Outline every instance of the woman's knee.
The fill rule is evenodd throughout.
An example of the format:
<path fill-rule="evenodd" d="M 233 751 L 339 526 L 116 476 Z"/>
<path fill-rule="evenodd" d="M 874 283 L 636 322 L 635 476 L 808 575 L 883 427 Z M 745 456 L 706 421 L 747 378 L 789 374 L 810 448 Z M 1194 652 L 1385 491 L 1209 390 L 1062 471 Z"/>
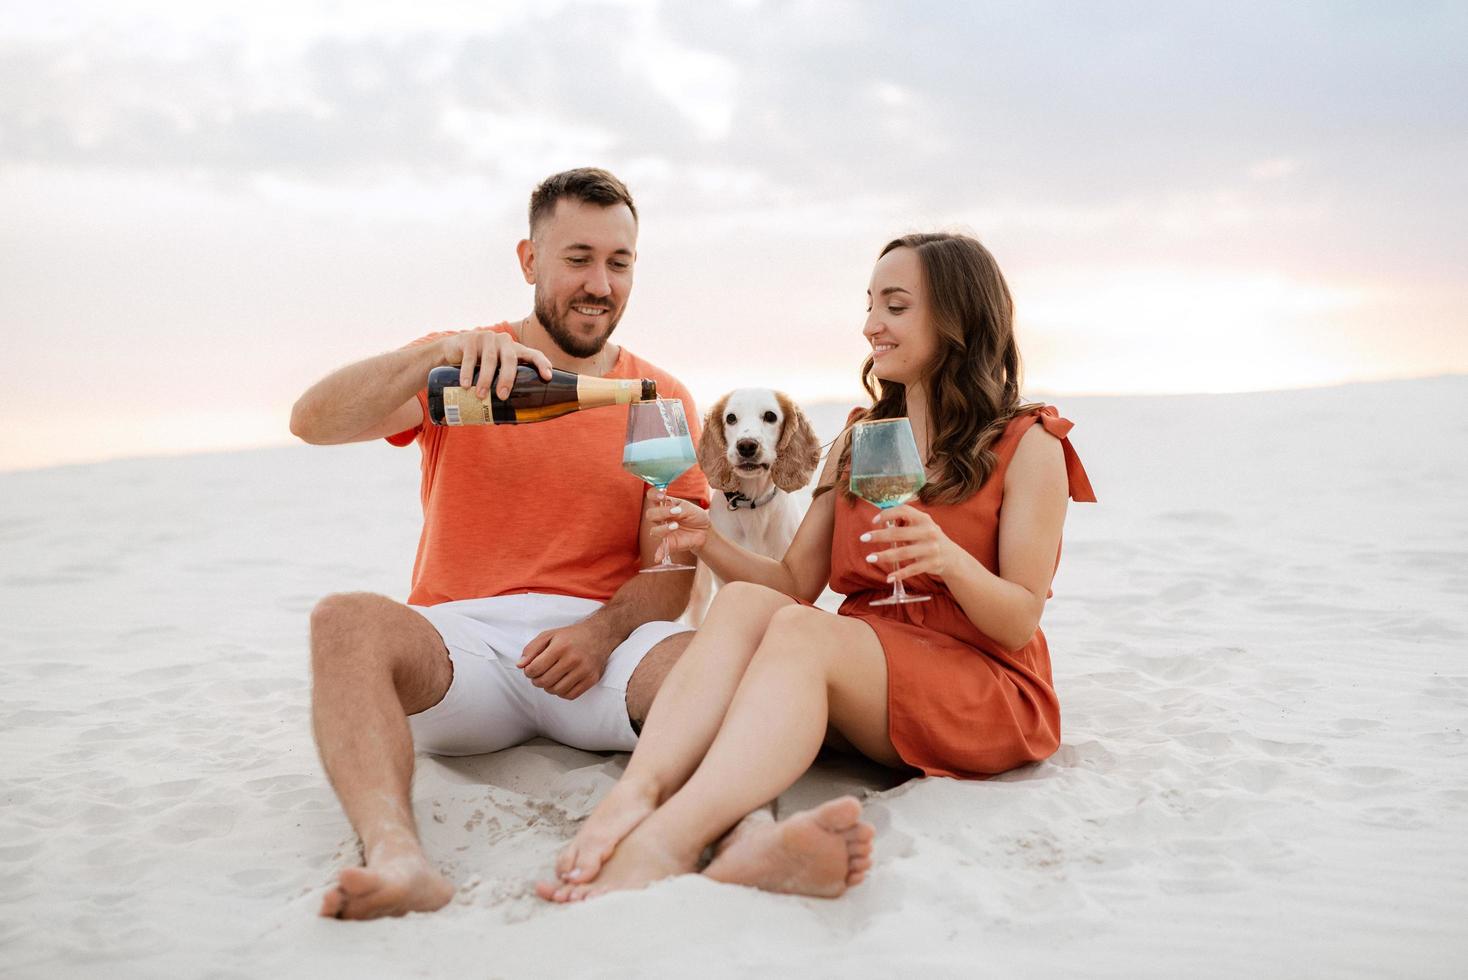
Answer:
<path fill-rule="evenodd" d="M 777 599 L 790 600 L 777 591 L 758 583 L 739 581 L 724 584 L 715 595 L 715 602 L 727 606 L 731 605 L 743 607 L 753 604 L 765 604 Z"/>
<path fill-rule="evenodd" d="M 717 614 L 721 620 L 747 624 L 762 630 L 774 614 L 782 608 L 795 604 L 795 600 L 775 590 L 759 584 L 746 582 L 732 582 L 723 586 L 716 595 L 705 624 Z"/>
<path fill-rule="evenodd" d="M 776 610 L 770 619 L 756 656 L 763 657 L 774 657 L 816 665 L 824 664 L 836 639 L 832 626 L 832 615 L 817 609 L 796 604 Z"/>

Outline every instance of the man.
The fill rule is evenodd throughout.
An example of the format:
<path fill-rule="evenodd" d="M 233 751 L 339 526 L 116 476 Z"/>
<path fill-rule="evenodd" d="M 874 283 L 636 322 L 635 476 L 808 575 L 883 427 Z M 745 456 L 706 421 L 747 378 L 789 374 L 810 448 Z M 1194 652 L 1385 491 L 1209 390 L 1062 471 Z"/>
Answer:
<path fill-rule="evenodd" d="M 437 909 L 449 901 L 454 887 L 429 864 L 417 836 L 409 799 L 415 749 L 452 756 L 494 751 L 542 734 L 588 750 L 629 750 L 661 681 L 692 635 L 671 621 L 687 605 L 691 574 L 637 574 L 657 550 L 642 514 L 644 485 L 619 468 L 627 410 L 604 407 L 537 424 L 442 429 L 427 422 L 425 382 L 430 368 L 458 364 L 464 388 L 479 366 L 478 396 L 486 397 L 497 367 L 496 394 L 508 396 L 517 362 L 597 376 L 654 378 L 661 396 L 682 398 L 692 428 L 698 416 L 685 388 L 668 374 L 609 341 L 632 289 L 638 227 L 635 206 L 624 184 L 605 171 L 581 168 L 547 178 L 531 196 L 529 237 L 516 246 L 522 273 L 534 289 L 534 311 L 514 324 L 427 336 L 403 348 L 338 370 L 309 389 L 293 407 L 291 431 L 310 444 L 334 444 L 383 438 L 400 447 L 416 441 L 422 452 L 424 521 L 408 605 L 365 592 L 329 596 L 316 606 L 311 621 L 314 735 L 329 779 L 363 845 L 365 867 L 345 869 L 320 914 L 355 919 Z M 669 490 L 684 498 L 707 499 L 707 483 L 695 468 Z"/>

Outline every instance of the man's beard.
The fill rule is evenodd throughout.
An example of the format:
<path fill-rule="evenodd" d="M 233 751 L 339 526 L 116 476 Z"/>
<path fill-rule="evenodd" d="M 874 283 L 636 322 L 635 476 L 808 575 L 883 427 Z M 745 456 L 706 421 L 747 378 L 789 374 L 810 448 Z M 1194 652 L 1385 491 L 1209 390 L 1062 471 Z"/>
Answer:
<path fill-rule="evenodd" d="M 535 293 L 534 306 L 535 317 L 558 347 L 569 356 L 582 359 L 592 357 L 601 352 L 620 321 L 621 311 L 614 311 L 605 332 L 598 336 L 585 339 L 570 330 L 538 288 Z M 580 305 L 605 305 L 608 301 L 585 297 L 577 297 L 567 304 L 568 314 L 571 306 Z"/>

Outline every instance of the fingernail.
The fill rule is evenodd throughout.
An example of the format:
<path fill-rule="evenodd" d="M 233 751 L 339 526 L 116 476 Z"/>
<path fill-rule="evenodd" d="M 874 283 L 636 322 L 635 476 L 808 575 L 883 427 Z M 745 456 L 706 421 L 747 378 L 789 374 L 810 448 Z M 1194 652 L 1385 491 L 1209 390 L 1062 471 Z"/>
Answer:
<path fill-rule="evenodd" d="M 675 506 L 670 510 L 670 514 L 676 516 L 681 514 L 681 506 Z"/>
<path fill-rule="evenodd" d="M 574 868 L 566 873 L 565 877 L 569 880 L 575 881 L 581 877 L 581 870 Z"/>
<path fill-rule="evenodd" d="M 679 526 L 677 522 L 670 522 L 667 527 L 671 530 L 676 530 Z"/>
<path fill-rule="evenodd" d="M 869 563 L 875 563 L 878 556 L 874 553 L 866 555 L 866 561 Z"/>
<path fill-rule="evenodd" d="M 860 536 L 859 540 L 864 543 L 871 541 L 873 535 L 869 532 L 865 532 Z"/>

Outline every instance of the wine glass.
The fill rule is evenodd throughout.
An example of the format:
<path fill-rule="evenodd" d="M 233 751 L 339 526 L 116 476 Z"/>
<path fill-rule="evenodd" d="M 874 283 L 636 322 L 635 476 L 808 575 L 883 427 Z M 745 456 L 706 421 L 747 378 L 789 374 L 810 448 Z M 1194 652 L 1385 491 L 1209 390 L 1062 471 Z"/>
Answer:
<path fill-rule="evenodd" d="M 676 478 L 695 464 L 696 458 L 681 400 L 659 400 L 630 403 L 622 466 L 625 470 L 664 492 Z M 692 570 L 697 566 L 674 563 L 670 558 L 670 548 L 659 563 L 640 569 L 641 573 Z"/>
<path fill-rule="evenodd" d="M 852 431 L 850 488 L 853 493 L 884 511 L 913 500 L 926 482 L 924 466 L 919 456 L 908 418 L 897 418 L 856 423 Z M 900 579 L 895 581 L 892 596 L 870 602 L 871 606 L 879 606 L 928 601 L 932 596 L 908 594 Z M 893 527 L 895 522 L 888 519 L 886 527 Z"/>

